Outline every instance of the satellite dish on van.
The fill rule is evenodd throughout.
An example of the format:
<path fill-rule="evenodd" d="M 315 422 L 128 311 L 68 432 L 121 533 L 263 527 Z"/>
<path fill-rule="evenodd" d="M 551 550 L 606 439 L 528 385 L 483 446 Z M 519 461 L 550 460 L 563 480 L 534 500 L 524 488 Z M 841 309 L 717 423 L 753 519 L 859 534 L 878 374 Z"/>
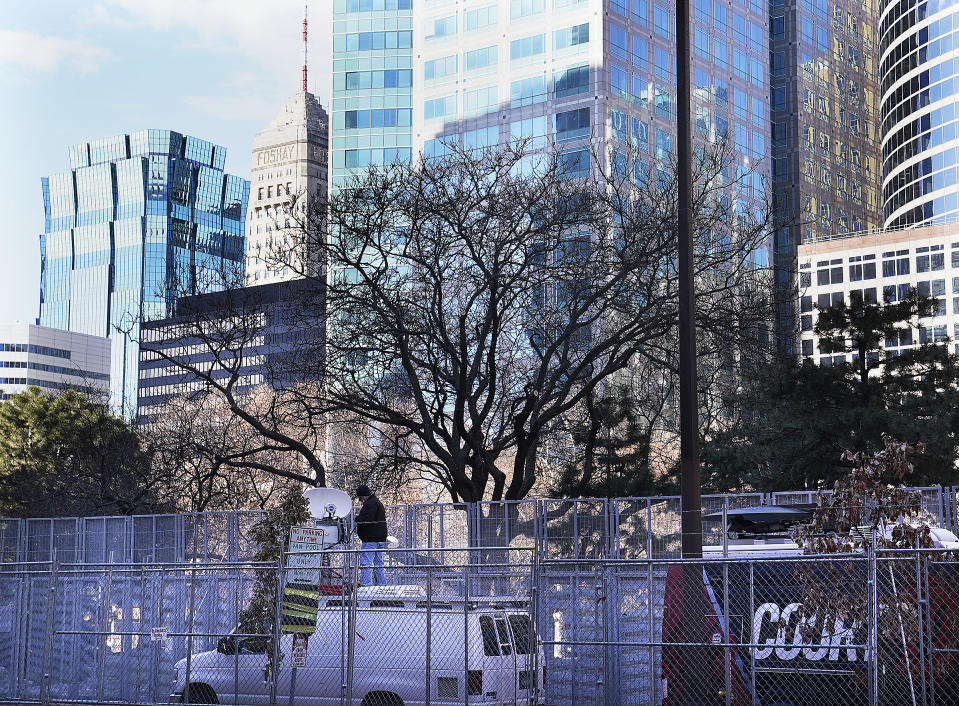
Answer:
<path fill-rule="evenodd" d="M 303 493 L 309 503 L 309 508 L 311 516 L 318 519 L 322 519 L 332 516 L 336 518 L 345 518 L 351 514 L 353 507 L 352 501 L 349 495 L 343 491 L 332 488 L 311 488 Z"/>

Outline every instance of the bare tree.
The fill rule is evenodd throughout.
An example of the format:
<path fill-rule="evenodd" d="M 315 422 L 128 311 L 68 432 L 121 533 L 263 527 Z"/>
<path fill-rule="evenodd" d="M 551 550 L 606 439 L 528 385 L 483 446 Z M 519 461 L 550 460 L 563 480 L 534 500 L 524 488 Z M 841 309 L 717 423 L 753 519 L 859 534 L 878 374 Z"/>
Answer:
<path fill-rule="evenodd" d="M 195 435 L 193 446 L 197 462 L 216 469 L 213 476 L 227 470 L 257 471 L 295 482 L 316 485 L 326 485 L 326 469 L 324 459 L 327 407 L 303 406 L 303 400 L 322 397 L 314 391 L 322 387 L 323 343 L 322 288 L 312 279 L 290 282 L 280 287 L 242 287 L 242 279 L 228 273 L 204 286 L 217 291 L 204 295 L 179 298 L 176 315 L 166 320 L 141 324 L 141 348 L 147 361 L 156 361 L 179 393 L 189 394 L 193 407 L 178 411 L 175 396 L 170 396 L 143 420 L 157 434 L 170 427 L 213 418 L 214 426 Z M 290 393 L 295 385 L 312 391 Z"/>
<path fill-rule="evenodd" d="M 428 467 L 454 500 L 519 499 L 534 487 L 538 448 L 550 427 L 638 357 L 672 369 L 677 309 L 675 184 L 669 169 L 596 169 L 586 178 L 569 179 L 565 160 L 545 157 L 530 163 L 523 149 L 504 148 L 471 153 L 452 145 L 444 158 L 368 172 L 332 197 L 329 207 L 330 238 L 323 241 L 329 266 L 325 404 L 347 411 L 374 425 L 387 425 L 415 437 L 433 463 Z M 736 214 L 728 198 L 736 186 L 721 178 L 727 164 L 722 148 L 700 154 L 698 203 L 700 328 L 724 334 L 742 332 L 743 294 L 759 287 L 759 273 L 750 258 L 766 237 L 764 223 Z M 304 234 L 316 233 L 307 222 Z"/>
<path fill-rule="evenodd" d="M 204 392 L 188 395 L 179 395 L 165 404 L 163 412 L 152 423 L 140 426 L 140 436 L 153 451 L 152 462 L 166 480 L 163 489 L 163 496 L 170 506 L 189 512 L 203 512 L 211 509 L 226 510 L 266 509 L 274 505 L 282 491 L 294 484 L 291 480 L 265 470 L 228 464 L 225 459 L 235 456 L 237 450 L 249 448 L 252 442 L 243 436 L 252 433 L 248 426 L 236 424 L 231 413 L 220 396 Z M 290 466 L 292 453 L 285 451 L 271 458 L 264 452 L 257 455 L 260 462 L 269 461 L 278 466 Z"/>
<path fill-rule="evenodd" d="M 563 154 L 529 155 L 522 145 L 472 152 L 451 145 L 445 157 L 369 170 L 338 191 L 326 205 L 293 203 L 266 259 L 301 276 L 298 294 L 282 306 L 289 333 L 285 353 L 260 364 L 266 370 L 259 398 L 244 388 L 244 360 L 273 326 L 262 301 L 228 281 L 216 312 L 181 304 L 175 325 L 165 324 L 160 341 L 149 341 L 150 351 L 223 400 L 235 423 L 249 430 L 242 445 L 218 455 L 218 463 L 262 470 L 293 480 L 322 485 L 328 478 L 323 456 L 327 439 L 334 419 L 352 426 L 352 436 L 336 437 L 332 446 L 348 447 L 346 438 L 376 440 L 337 472 L 343 478 L 374 474 L 439 483 L 454 502 L 524 498 L 542 473 L 540 446 L 590 397 L 632 366 L 650 370 L 669 389 L 675 364 L 678 305 L 675 170 L 663 165 L 648 167 L 639 155 L 592 156 L 593 168 L 581 178 Z M 769 313 L 762 295 L 765 275 L 754 259 L 767 237 L 764 219 L 736 207 L 747 200 L 741 180 L 729 176 L 729 152 L 720 145 L 700 152 L 695 173 L 696 192 L 698 319 L 705 359 L 716 361 L 716 370 L 733 374 L 728 357 L 746 341 L 756 343 Z M 299 267 L 303 250 L 322 254 L 320 269 Z M 301 461 L 292 468 L 263 458 L 288 451 Z M 322 345 L 296 336 L 319 329 L 326 326 Z M 171 353 L 175 343 L 197 347 L 198 355 Z"/>

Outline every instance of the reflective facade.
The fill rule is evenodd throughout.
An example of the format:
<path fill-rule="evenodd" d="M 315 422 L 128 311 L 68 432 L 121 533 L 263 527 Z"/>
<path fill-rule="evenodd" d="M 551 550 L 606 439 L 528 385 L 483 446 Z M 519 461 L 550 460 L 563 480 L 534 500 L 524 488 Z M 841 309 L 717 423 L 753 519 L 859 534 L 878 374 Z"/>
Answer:
<path fill-rule="evenodd" d="M 887 0 L 882 3 L 880 22 L 880 57 L 882 73 L 882 149 L 883 171 L 882 188 L 885 227 L 898 227 L 921 223 L 933 224 L 954 221 L 959 215 L 959 114 L 959 59 L 955 50 L 959 48 L 959 5 L 943 1 Z"/>
<path fill-rule="evenodd" d="M 787 266 L 794 260 L 797 243 L 815 241 L 836 233 L 855 232 L 874 228 L 881 223 L 876 185 L 878 181 L 876 25 L 876 0 L 798 0 L 795 4 L 774 0 L 771 5 L 770 58 L 772 77 L 771 103 L 773 126 L 774 184 L 778 210 L 790 226 L 777 231 L 777 249 Z"/>
<path fill-rule="evenodd" d="M 70 148 L 70 170 L 42 179 L 46 223 L 42 238 L 40 325 L 111 338 L 111 407 L 131 418 L 136 412 L 139 356 L 137 348 L 139 317 L 149 320 L 170 316 L 176 295 L 204 288 L 224 265 L 242 270 L 245 250 L 243 228 L 249 190 L 248 181 L 224 172 L 225 149 L 210 142 L 166 130 L 146 130 L 75 145 Z"/>
<path fill-rule="evenodd" d="M 601 159 L 616 159 L 628 146 L 648 155 L 648 164 L 668 162 L 676 141 L 674 3 L 669 0 L 467 0 L 455 3 L 435 0 L 335 0 L 334 74 L 331 184 L 335 189 L 344 175 L 373 163 L 440 155 L 452 139 L 469 148 L 482 148 L 524 138 L 533 149 L 551 147 L 564 151 L 563 162 L 575 173 L 588 173 L 591 157 L 590 143 Z M 751 173 L 742 188 L 730 190 L 729 199 L 745 211 L 764 201 L 769 172 L 769 148 L 767 11 L 764 0 L 695 0 L 693 16 L 693 92 L 695 131 L 699 139 L 729 139 L 737 162 L 730 168 Z"/>
<path fill-rule="evenodd" d="M 330 151 L 330 186 L 337 189 L 349 175 L 370 165 L 411 160 L 413 132 L 411 113 L 413 76 L 413 0 L 334 0 L 332 123 Z"/>
<path fill-rule="evenodd" d="M 795 280 L 797 248 L 801 243 L 822 240 L 835 234 L 865 231 L 881 225 L 881 206 L 878 194 L 879 172 L 877 46 L 876 20 L 879 0 L 770 0 L 769 57 L 771 78 L 770 105 L 772 124 L 772 162 L 775 226 L 775 258 L 777 282 L 783 293 L 783 305 L 779 312 L 779 339 L 784 350 L 792 350 L 797 319 L 792 305 L 797 284 Z"/>

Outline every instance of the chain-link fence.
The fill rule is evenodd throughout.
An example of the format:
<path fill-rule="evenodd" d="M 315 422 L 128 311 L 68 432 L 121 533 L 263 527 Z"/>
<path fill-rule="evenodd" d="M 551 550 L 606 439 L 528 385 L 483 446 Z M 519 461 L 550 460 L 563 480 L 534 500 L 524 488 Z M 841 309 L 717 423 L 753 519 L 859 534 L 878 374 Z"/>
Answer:
<path fill-rule="evenodd" d="M 471 547 L 543 547 L 548 558 L 662 558 L 680 555 L 680 500 L 677 496 L 649 498 L 588 499 L 548 499 L 498 502 L 401 505 L 387 507 L 388 525 L 403 547 L 415 549 L 439 549 Z M 235 562 L 253 559 L 256 548 L 248 533 L 262 513 L 250 511 L 87 518 L 0 518 L 0 571 L 28 562 L 148 564 L 192 562 Z M 766 494 L 752 493 L 703 496 L 704 521 L 704 544 L 716 546 L 722 543 L 721 511 L 754 506 L 816 502 L 816 490 Z M 920 487 L 925 518 L 934 525 L 958 532 L 956 488 Z"/>
<path fill-rule="evenodd" d="M 125 704 L 208 703 L 261 705 L 540 704 L 705 704 L 729 706 L 959 704 L 959 561 L 947 552 L 933 550 L 815 556 L 785 553 L 732 556 L 719 552 L 707 559 L 576 557 L 551 558 L 545 547 L 385 548 L 380 556 L 357 549 L 300 554 L 283 565 L 228 561 L 169 564 L 27 563 L 0 574 L 0 703 Z"/>

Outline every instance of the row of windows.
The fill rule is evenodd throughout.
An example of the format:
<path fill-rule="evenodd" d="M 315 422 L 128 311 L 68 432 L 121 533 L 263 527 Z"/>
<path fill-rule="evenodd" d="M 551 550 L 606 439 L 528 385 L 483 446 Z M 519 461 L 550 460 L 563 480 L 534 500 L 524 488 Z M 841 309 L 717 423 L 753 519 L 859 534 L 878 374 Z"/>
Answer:
<path fill-rule="evenodd" d="M 498 6 L 494 4 L 464 12 L 464 27 L 467 32 L 495 27 L 497 23 Z M 457 33 L 457 19 L 456 14 L 433 19 L 431 31 L 425 38 L 429 40 L 453 36 Z M 545 9 L 545 4 L 532 4 L 525 7 L 520 3 L 511 6 L 511 14 L 514 18 L 538 13 Z"/>
<path fill-rule="evenodd" d="M 389 70 L 354 71 L 334 75 L 334 90 L 343 91 L 391 88 L 408 88 L 412 86 L 412 69 L 391 69 Z"/>
<path fill-rule="evenodd" d="M 139 158 L 81 168 L 72 173 L 54 176 L 43 185 L 49 197 L 45 206 L 48 232 L 139 217 L 145 214 L 166 215 L 171 202 L 177 217 L 218 227 L 222 220 L 239 221 L 243 213 L 247 194 L 247 181 L 210 167 L 198 166 L 184 159 L 171 159 L 152 154 L 147 165 L 149 178 L 144 183 L 144 162 Z"/>
<path fill-rule="evenodd" d="M 410 49 L 412 45 L 412 30 L 399 30 L 395 31 L 362 32 L 334 35 L 334 53 L 393 49 Z"/>
<path fill-rule="evenodd" d="M 707 31 L 697 28 L 694 37 L 694 53 L 704 59 L 710 60 L 717 65 L 728 70 L 730 66 L 730 54 L 732 58 L 732 68 L 735 75 L 745 80 L 747 79 L 755 85 L 762 88 L 766 81 L 764 60 L 750 56 L 743 50 L 734 45 L 730 45 L 726 40 L 710 35 Z"/>
<path fill-rule="evenodd" d="M 545 73 L 512 81 L 510 87 L 510 108 L 526 106 L 544 102 L 547 97 L 546 78 Z M 554 97 L 561 98 L 586 93 L 589 88 L 589 66 L 582 66 L 554 73 Z M 497 88 L 495 85 L 464 92 L 463 102 L 464 118 L 495 110 L 498 104 Z M 454 118 L 457 112 L 457 97 L 455 93 L 426 100 L 424 104 L 424 119 L 428 121 L 443 118 Z"/>
<path fill-rule="evenodd" d="M 349 129 L 355 129 L 389 127 L 407 127 L 411 125 L 412 119 L 412 109 L 389 108 L 387 109 L 353 110 L 344 112 L 344 128 Z"/>
<path fill-rule="evenodd" d="M 953 187 L 959 182 L 959 167 L 952 166 L 933 175 L 919 177 L 918 175 L 911 174 L 909 169 L 903 171 L 884 188 L 885 206 L 887 215 L 896 210 L 904 204 L 918 201 L 921 197 Z"/>
<path fill-rule="evenodd" d="M 954 96 L 959 92 L 959 80 L 956 75 L 959 71 L 959 59 L 940 61 L 936 66 L 937 79 L 941 76 L 943 80 L 935 80 L 931 78 L 932 69 L 918 73 L 890 93 L 884 93 L 882 99 L 882 118 L 881 128 L 884 133 L 890 132 L 895 125 L 926 106 L 937 103 L 942 99 Z"/>
<path fill-rule="evenodd" d="M 87 386 L 83 386 L 62 382 L 53 381 L 24 377 L 0 377 L 0 385 L 12 385 L 35 386 L 48 389 L 63 390 L 72 389 L 89 394 L 100 393 L 104 391 L 101 389 Z"/>
<path fill-rule="evenodd" d="M 920 161 L 914 161 L 908 168 L 917 170 L 917 175 L 928 175 L 959 163 L 959 148 L 953 147 L 941 149 L 947 142 L 951 142 L 956 136 L 956 104 L 951 104 L 924 116 L 918 121 L 919 125 L 938 125 L 936 130 L 921 131 L 915 122 L 899 131 L 894 139 L 887 141 L 883 148 L 884 162 L 884 177 L 888 177 L 893 169 L 903 166 L 908 160 L 922 152 L 925 158 Z M 905 145 L 902 138 L 906 138 Z"/>
<path fill-rule="evenodd" d="M 373 165 L 400 164 L 410 164 L 412 159 L 412 152 L 411 148 L 394 147 L 396 148 L 351 149 L 342 151 L 343 158 L 341 164 L 334 164 L 335 167 L 344 167 L 350 169 L 365 168 Z"/>
<path fill-rule="evenodd" d="M 89 379 L 100 380 L 110 380 L 109 374 L 98 373 L 90 371 L 85 371 L 72 368 L 25 361 L 4 361 L 0 360 L 0 368 L 17 368 L 35 370 L 56 374 L 80 377 Z"/>
<path fill-rule="evenodd" d="M 613 13 L 624 17 L 628 16 L 631 21 L 646 25 L 648 21 L 647 0 L 628 0 L 627 8 L 627 0 L 610 0 L 609 7 Z M 695 16 L 697 20 L 708 22 L 711 15 L 716 23 L 723 19 L 723 25 L 728 24 L 724 18 L 725 4 L 720 2 L 713 2 L 714 11 L 710 13 L 710 0 L 697 0 L 695 6 Z M 743 12 L 749 12 L 765 14 L 767 6 L 759 0 L 733 0 L 735 4 L 742 8 Z M 756 33 L 750 31 L 750 39 L 756 41 L 759 47 L 765 46 L 765 38 L 761 36 L 762 32 Z M 742 25 L 735 19 L 739 14 L 731 10 L 733 30 L 744 35 L 745 33 L 739 31 Z M 723 10 L 715 10 L 720 6 Z M 818 0 L 822 3 L 827 0 Z"/>
<path fill-rule="evenodd" d="M 67 359 L 71 359 L 71 351 L 69 350 L 50 347 L 31 344 L 13 343 L 0 343 L 0 352 L 9 352 L 30 353 Z"/>
<path fill-rule="evenodd" d="M 959 46 L 959 35 L 953 30 L 959 30 L 959 19 L 951 13 L 925 27 L 919 32 L 918 42 L 911 32 L 899 37 L 902 41 L 893 49 L 882 63 L 880 75 L 882 76 L 881 89 L 884 92 L 916 66 L 926 61 L 928 57 L 942 57 Z M 934 83 L 947 75 L 942 69 L 931 67 L 929 83 Z"/>
<path fill-rule="evenodd" d="M 915 261 L 916 273 L 944 271 L 946 262 L 943 244 L 916 248 Z M 910 250 L 889 251 L 882 254 L 882 277 L 892 277 L 907 275 L 911 274 L 911 265 Z M 849 264 L 848 268 L 850 281 L 868 280 L 876 277 L 877 271 L 874 254 L 848 257 Z M 817 286 L 843 283 L 843 258 L 817 262 L 816 279 Z M 800 271 L 800 287 L 811 287 L 812 273 L 808 271 Z M 953 268 L 959 269 L 959 246 L 957 242 L 952 250 L 950 263 Z M 801 266 L 801 270 L 809 270 L 811 265 L 807 263 Z M 959 288 L 959 276 L 954 279 L 955 286 Z"/>
<path fill-rule="evenodd" d="M 335 0 L 334 12 L 339 13 L 349 13 L 398 10 L 409 10 L 412 6 L 412 0 Z"/>

